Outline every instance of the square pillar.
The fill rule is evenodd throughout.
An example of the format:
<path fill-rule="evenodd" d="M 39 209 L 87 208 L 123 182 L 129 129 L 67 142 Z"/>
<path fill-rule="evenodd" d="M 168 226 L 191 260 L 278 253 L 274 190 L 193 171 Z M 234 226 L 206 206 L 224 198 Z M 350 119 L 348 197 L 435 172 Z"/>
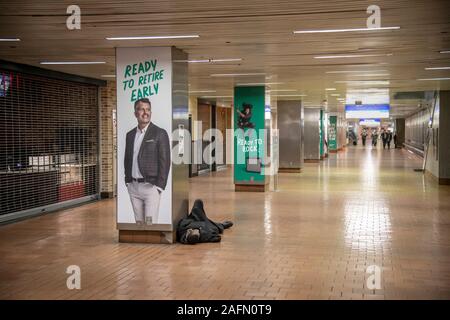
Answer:
<path fill-rule="evenodd" d="M 190 138 L 184 129 L 188 129 L 188 83 L 187 54 L 173 47 L 140 47 L 136 48 L 116 48 L 117 110 L 117 223 L 120 242 L 162 243 L 175 243 L 177 222 L 188 212 L 188 165 L 190 157 Z M 140 99 L 148 99 L 151 104 L 151 116 L 145 132 L 137 129 L 138 122 L 142 120 L 135 111 L 135 102 Z M 139 136 L 142 136 L 140 148 L 134 148 Z M 135 172 L 138 167 L 139 173 Z M 135 161 L 136 154 L 137 166 Z"/>

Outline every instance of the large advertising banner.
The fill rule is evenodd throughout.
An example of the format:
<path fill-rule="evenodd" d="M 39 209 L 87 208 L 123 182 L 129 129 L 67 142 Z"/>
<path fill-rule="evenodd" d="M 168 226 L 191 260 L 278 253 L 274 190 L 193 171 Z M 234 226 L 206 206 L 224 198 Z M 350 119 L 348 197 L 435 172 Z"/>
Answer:
<path fill-rule="evenodd" d="M 264 151 L 265 139 L 264 131 L 265 125 L 265 86 L 258 86 L 256 87 L 235 87 L 234 92 L 234 128 L 235 132 L 234 155 L 234 184 L 265 184 L 264 165 L 265 149 Z"/>
<path fill-rule="evenodd" d="M 328 138 L 328 146 L 329 150 L 337 150 L 337 116 L 329 116 Z"/>
<path fill-rule="evenodd" d="M 389 118 L 390 104 L 361 104 L 363 105 L 345 104 L 345 119 L 355 119 L 364 118 L 368 119 L 379 118 L 377 119 L 384 118 Z"/>
<path fill-rule="evenodd" d="M 156 225 L 172 223 L 172 177 L 171 144 L 172 122 L 172 72 L 171 47 L 141 47 L 137 48 L 116 48 L 117 114 L 117 217 L 118 228 L 123 230 L 152 229 Z"/>

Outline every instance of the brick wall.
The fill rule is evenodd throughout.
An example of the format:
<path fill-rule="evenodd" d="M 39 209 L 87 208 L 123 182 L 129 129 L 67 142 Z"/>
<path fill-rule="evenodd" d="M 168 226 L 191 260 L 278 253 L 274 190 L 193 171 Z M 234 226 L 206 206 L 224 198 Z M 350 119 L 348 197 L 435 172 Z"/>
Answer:
<path fill-rule="evenodd" d="M 108 81 L 107 86 L 100 89 L 101 101 L 100 103 L 101 129 L 100 141 L 101 145 L 101 173 L 102 171 L 101 180 L 101 197 L 111 197 L 115 196 L 115 191 L 116 187 L 114 184 L 115 180 L 114 177 L 115 174 L 113 164 L 113 159 L 116 157 L 114 145 L 113 128 L 113 111 L 116 110 L 116 83 L 113 81 Z"/>

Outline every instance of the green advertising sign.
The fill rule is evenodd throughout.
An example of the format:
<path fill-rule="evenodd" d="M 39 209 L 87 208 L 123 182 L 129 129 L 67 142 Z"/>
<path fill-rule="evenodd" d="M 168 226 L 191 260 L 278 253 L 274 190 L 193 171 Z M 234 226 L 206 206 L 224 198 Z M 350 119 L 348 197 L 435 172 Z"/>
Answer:
<path fill-rule="evenodd" d="M 235 133 L 234 138 L 234 182 L 237 184 L 264 184 L 265 180 L 263 164 L 264 160 L 264 150 L 265 106 L 265 86 L 258 86 L 256 87 L 235 87 L 234 92 L 234 129 Z"/>
<path fill-rule="evenodd" d="M 329 119 L 330 127 L 329 125 L 328 132 L 328 146 L 329 150 L 337 150 L 337 116 L 330 116 Z"/>
<path fill-rule="evenodd" d="M 323 110 L 320 110 L 320 129 L 319 127 L 320 133 L 320 156 L 322 157 L 324 154 L 324 114 Z"/>

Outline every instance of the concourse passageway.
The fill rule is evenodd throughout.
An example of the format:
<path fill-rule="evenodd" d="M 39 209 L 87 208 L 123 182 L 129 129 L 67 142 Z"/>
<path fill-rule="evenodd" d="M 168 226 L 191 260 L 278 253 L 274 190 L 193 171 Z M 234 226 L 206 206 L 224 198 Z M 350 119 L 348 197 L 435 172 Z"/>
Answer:
<path fill-rule="evenodd" d="M 348 147 L 321 162 L 306 164 L 301 173 L 280 173 L 277 191 L 261 193 L 234 191 L 232 168 L 190 179 L 190 203 L 199 198 L 204 200 L 207 214 L 214 220 L 232 220 L 235 224 L 223 234 L 222 242 L 191 245 L 131 244 L 117 243 L 115 199 L 104 200 L 0 227 L 0 299 L 308 299 L 450 299 L 450 186 L 439 185 L 413 168 L 421 168 L 422 160 L 404 149 L 386 150 L 361 145 Z M 81 290 L 68 290 L 66 268 L 77 264 L 81 269 Z M 381 289 L 368 289 L 367 280 L 371 275 L 369 265 L 379 271 Z"/>

